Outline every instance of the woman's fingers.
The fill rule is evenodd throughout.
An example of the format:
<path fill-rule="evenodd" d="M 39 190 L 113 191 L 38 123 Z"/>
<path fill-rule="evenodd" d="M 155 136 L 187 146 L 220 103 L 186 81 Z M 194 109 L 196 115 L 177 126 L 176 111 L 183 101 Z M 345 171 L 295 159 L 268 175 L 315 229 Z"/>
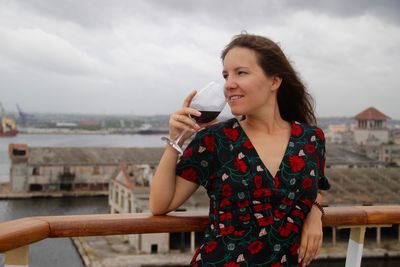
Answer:
<path fill-rule="evenodd" d="M 303 261 L 302 266 L 307 266 L 311 260 L 312 255 L 314 247 L 313 249 L 314 244 L 313 246 L 313 241 L 309 240 L 307 246 L 304 257 Z"/>
<path fill-rule="evenodd" d="M 314 259 L 315 259 L 319 256 L 320 252 L 323 242 L 323 238 L 321 237 L 319 241 L 319 242 L 316 253 Z"/>
<path fill-rule="evenodd" d="M 306 253 L 308 240 L 307 241 L 307 236 L 303 234 L 302 234 L 300 247 L 299 250 L 299 256 L 298 254 L 299 260 L 299 264 L 301 261 L 304 262 L 304 258 Z"/>
<path fill-rule="evenodd" d="M 173 115 L 170 121 L 170 125 L 174 127 L 182 130 L 183 129 L 190 128 L 194 130 L 196 130 L 200 129 L 200 126 L 192 119 L 185 115 L 180 115 L 178 114 L 174 116 Z"/>
<path fill-rule="evenodd" d="M 192 100 L 195 95 L 196 95 L 197 91 L 195 90 L 191 92 L 185 99 L 183 105 L 183 107 L 189 107 Z"/>
<path fill-rule="evenodd" d="M 300 249 L 302 250 L 304 249 L 304 255 L 301 266 L 306 266 L 310 264 L 313 259 L 315 259 L 319 252 L 319 250 L 322 244 L 322 239 L 320 235 L 316 235 L 312 236 L 309 236 L 307 239 L 307 244 L 305 248 L 302 248 Z"/>

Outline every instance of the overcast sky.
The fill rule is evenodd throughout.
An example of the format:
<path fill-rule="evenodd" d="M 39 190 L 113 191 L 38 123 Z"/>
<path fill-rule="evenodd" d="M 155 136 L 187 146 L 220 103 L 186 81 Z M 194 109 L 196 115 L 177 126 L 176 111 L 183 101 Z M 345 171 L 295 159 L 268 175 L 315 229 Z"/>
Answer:
<path fill-rule="evenodd" d="M 114 1 L 98 0 L 28 0 L 0 0 L 0 100 L 8 111 L 15 111 L 16 102 L 27 112 L 48 112 L 145 115 L 169 114 L 178 108 L 189 91 L 200 87 L 212 80 L 222 82 L 220 52 L 233 36 L 244 30 L 248 32 L 266 36 L 278 42 L 304 80 L 316 101 L 317 116 L 352 116 L 370 106 L 374 106 L 392 118 L 400 119 L 400 1 L 337 1 L 271 1 L 261 0 L 257 1 L 209 0 L 205 1 L 173 0 Z"/>

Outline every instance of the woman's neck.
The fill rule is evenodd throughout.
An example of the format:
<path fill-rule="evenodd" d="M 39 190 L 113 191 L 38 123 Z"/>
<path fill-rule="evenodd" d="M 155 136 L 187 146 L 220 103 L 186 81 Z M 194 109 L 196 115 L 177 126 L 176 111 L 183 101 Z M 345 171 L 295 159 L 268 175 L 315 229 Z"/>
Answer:
<path fill-rule="evenodd" d="M 275 101 L 275 105 L 269 105 L 262 110 L 251 114 L 247 114 L 245 120 L 242 121 L 241 124 L 250 130 L 261 131 L 268 134 L 278 134 L 282 132 L 282 131 L 286 131 L 290 127 L 290 123 L 284 120 L 281 116 L 277 103 Z"/>

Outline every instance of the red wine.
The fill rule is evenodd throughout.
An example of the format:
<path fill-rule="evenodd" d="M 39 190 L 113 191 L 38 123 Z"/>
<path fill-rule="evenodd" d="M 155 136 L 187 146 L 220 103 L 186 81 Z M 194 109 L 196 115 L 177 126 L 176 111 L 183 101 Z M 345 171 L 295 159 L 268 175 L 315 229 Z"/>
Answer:
<path fill-rule="evenodd" d="M 197 123 L 206 123 L 210 122 L 216 118 L 220 113 L 220 111 L 199 111 L 201 112 L 201 116 L 192 116 L 193 120 L 194 118 Z"/>

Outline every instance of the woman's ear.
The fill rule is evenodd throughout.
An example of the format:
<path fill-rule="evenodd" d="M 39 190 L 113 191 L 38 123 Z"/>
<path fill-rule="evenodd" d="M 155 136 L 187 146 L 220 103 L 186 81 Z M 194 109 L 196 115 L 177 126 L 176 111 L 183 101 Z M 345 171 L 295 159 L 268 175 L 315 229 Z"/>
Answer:
<path fill-rule="evenodd" d="M 272 86 L 271 90 L 274 91 L 278 90 L 282 82 L 282 78 L 276 75 L 275 74 L 272 78 Z"/>

